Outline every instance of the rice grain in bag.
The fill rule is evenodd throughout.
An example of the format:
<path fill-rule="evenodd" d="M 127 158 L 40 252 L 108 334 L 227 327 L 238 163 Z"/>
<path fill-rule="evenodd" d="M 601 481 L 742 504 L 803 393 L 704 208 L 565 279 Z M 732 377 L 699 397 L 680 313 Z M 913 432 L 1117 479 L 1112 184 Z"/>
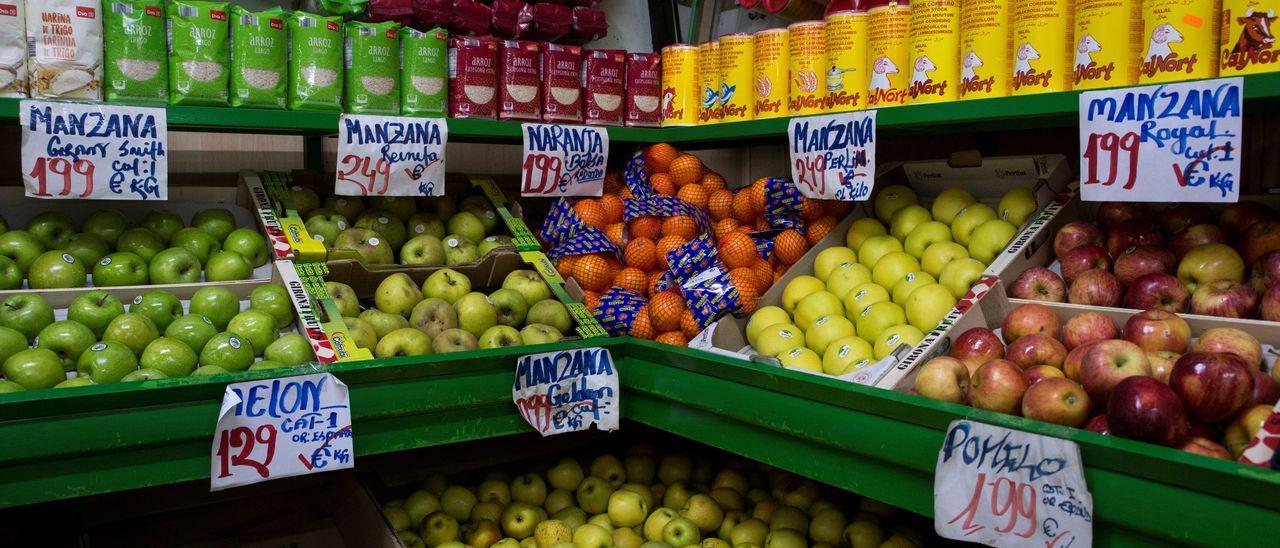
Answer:
<path fill-rule="evenodd" d="M 353 113 L 396 115 L 400 113 L 399 44 L 398 37 L 400 25 L 394 22 L 368 23 L 354 21 L 346 23 L 345 52 L 345 90 L 347 111 Z"/>
<path fill-rule="evenodd" d="M 343 102 L 343 86 L 344 78 L 342 17 L 336 16 L 330 17 L 295 11 L 289 15 L 289 70 L 287 102 L 290 110 L 342 111 Z"/>
<path fill-rule="evenodd" d="M 451 36 L 449 42 L 449 79 L 450 117 L 458 118 L 494 119 L 496 114 L 498 49 L 498 42 L 492 38 Z"/>
<path fill-rule="evenodd" d="M 535 42 L 511 40 L 501 42 L 500 57 L 500 76 L 501 84 L 499 90 L 498 119 L 508 120 L 541 121 L 542 103 L 540 96 L 541 79 L 539 45 Z"/>
<path fill-rule="evenodd" d="M 105 3 L 105 53 L 104 57 L 105 95 L 107 101 L 139 103 L 153 102 L 163 103 L 168 101 L 168 67 L 164 2 L 160 0 L 110 0 Z"/>
<path fill-rule="evenodd" d="M 655 53 L 638 53 L 628 53 L 626 68 L 626 114 L 625 125 L 629 127 L 660 127 L 661 123 L 660 103 L 661 99 L 661 76 L 660 55 Z"/>
<path fill-rule="evenodd" d="M 581 94 L 582 82 L 582 52 L 580 47 L 545 43 L 541 44 L 544 106 L 543 115 L 543 122 L 560 122 L 583 123 Z"/>
<path fill-rule="evenodd" d="M 447 116 L 448 99 L 447 84 L 448 32 L 438 27 L 426 32 L 422 32 L 409 28 L 401 32 L 401 114 L 441 117 Z"/>
<path fill-rule="evenodd" d="M 19 1 L 14 4 L 0 4 L 0 97 L 27 97 L 27 80 L 24 3 Z"/>
<path fill-rule="evenodd" d="M 192 105 L 226 106 L 228 102 L 229 68 L 230 64 L 229 3 L 194 0 L 175 0 L 168 5 L 169 29 L 169 62 L 170 100 L 171 104 Z"/>
<path fill-rule="evenodd" d="M 231 105 L 259 108 L 282 109 L 286 108 L 285 93 L 287 85 L 288 47 L 283 8 L 276 7 L 255 13 L 236 5 L 232 10 L 232 42 Z"/>
<path fill-rule="evenodd" d="M 587 50 L 584 54 L 584 97 L 585 101 L 584 112 L 584 120 L 587 125 L 622 125 L 624 116 L 626 51 L 621 50 Z"/>
<path fill-rule="evenodd" d="M 102 55 L 103 51 L 101 5 L 97 0 L 31 0 L 25 6 L 26 16 L 29 95 L 33 98 L 55 98 L 101 100 L 102 96 Z"/>

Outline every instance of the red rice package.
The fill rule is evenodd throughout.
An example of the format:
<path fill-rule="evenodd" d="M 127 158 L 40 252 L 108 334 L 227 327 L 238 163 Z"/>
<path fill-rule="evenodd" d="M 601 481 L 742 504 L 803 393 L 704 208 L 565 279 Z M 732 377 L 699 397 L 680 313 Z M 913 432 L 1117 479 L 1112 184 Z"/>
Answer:
<path fill-rule="evenodd" d="M 573 27 L 566 37 L 566 42 L 577 44 L 584 44 L 607 36 L 608 26 L 605 13 L 601 10 L 588 7 L 572 7 Z"/>
<path fill-rule="evenodd" d="M 416 24 L 419 29 L 430 29 L 434 27 L 445 27 L 449 25 L 452 12 L 452 0 L 410 0 Z"/>
<path fill-rule="evenodd" d="M 589 125 L 622 125 L 624 114 L 626 52 L 622 50 L 587 50 L 584 55 L 585 93 L 584 122 Z"/>
<path fill-rule="evenodd" d="M 492 26 L 494 34 L 511 39 L 517 39 L 526 36 L 531 29 L 534 13 L 533 6 L 529 3 L 517 0 L 494 0 L 492 8 L 493 17 Z"/>
<path fill-rule="evenodd" d="M 414 16 L 412 0 L 370 0 L 368 4 L 368 17 L 370 22 L 394 21 L 403 25 L 411 25 L 414 21 Z"/>
<path fill-rule="evenodd" d="M 449 24 L 450 30 L 456 34 L 480 36 L 489 34 L 489 30 L 492 17 L 492 9 L 488 6 L 473 0 L 453 0 Z"/>
<path fill-rule="evenodd" d="M 543 110 L 543 122 L 564 122 L 579 123 L 583 122 L 581 97 L 582 79 L 582 53 L 580 47 L 543 43 L 541 47 L 542 62 Z"/>
<path fill-rule="evenodd" d="M 628 53 L 626 65 L 626 100 L 625 125 L 629 127 L 661 127 L 661 76 L 660 53 Z"/>
<path fill-rule="evenodd" d="M 498 77 L 497 72 L 499 52 L 498 42 L 491 38 L 449 36 L 449 72 L 450 116 L 454 118 L 472 118 L 495 119 Z"/>
<path fill-rule="evenodd" d="M 533 29 L 529 36 L 530 39 L 550 42 L 555 41 L 571 32 L 573 28 L 573 17 L 572 8 L 561 5 L 545 3 L 534 4 Z"/>
<path fill-rule="evenodd" d="M 502 120 L 540 121 L 542 115 L 540 49 L 537 42 L 508 40 L 502 42 L 500 53 L 500 80 L 498 112 L 497 117 Z"/>

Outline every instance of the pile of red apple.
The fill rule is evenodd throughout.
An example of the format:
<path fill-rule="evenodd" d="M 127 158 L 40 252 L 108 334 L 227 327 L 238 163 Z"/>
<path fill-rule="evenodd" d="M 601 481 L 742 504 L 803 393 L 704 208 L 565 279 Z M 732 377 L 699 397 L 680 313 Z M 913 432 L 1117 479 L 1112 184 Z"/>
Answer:
<path fill-rule="evenodd" d="M 1014 298 L 1102 306 L 1123 306 L 1139 310 L 1156 309 L 1232 318 L 1257 318 L 1280 322 L 1280 218 L 1273 210 L 1257 202 L 1244 201 L 1225 207 L 1215 215 L 1204 203 L 1179 203 L 1155 213 L 1140 204 L 1109 202 L 1099 205 L 1095 222 L 1073 221 L 1060 228 L 1053 239 L 1053 251 L 1060 264 L 1060 274 L 1042 266 L 1029 269 L 1017 276 L 1010 291 Z"/>
<path fill-rule="evenodd" d="M 1102 312 L 1084 312 L 1062 323 L 1049 307 L 1036 303 L 1020 305 L 1005 317 L 1000 336 L 988 328 L 972 328 L 955 339 L 949 355 L 926 362 L 915 380 L 914 391 L 926 397 L 1039 420 L 1169 446 L 1218 458 L 1237 458 L 1248 445 L 1280 396 L 1276 367 L 1269 376 L 1263 369 L 1263 349 L 1255 337 L 1234 328 L 1215 328 L 1204 331 L 1193 342 L 1189 324 L 1175 313 L 1155 308 L 1133 315 L 1121 327 Z"/>

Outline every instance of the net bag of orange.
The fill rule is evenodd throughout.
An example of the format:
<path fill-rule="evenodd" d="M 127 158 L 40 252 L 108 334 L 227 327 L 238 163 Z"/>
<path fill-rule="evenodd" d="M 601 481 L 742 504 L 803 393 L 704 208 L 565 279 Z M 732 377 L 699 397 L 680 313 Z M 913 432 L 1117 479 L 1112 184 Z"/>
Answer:
<path fill-rule="evenodd" d="M 593 313 L 603 328 L 612 336 L 619 336 L 630 335 L 635 327 L 636 320 L 645 302 L 641 296 L 631 291 L 615 287 L 604 292 L 600 298 L 600 304 Z"/>

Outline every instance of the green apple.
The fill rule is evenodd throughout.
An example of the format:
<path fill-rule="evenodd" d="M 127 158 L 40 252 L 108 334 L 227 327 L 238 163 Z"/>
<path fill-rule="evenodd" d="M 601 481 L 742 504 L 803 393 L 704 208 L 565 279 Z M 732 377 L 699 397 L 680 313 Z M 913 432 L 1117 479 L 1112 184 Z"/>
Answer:
<path fill-rule="evenodd" d="M 875 215 L 881 222 L 888 223 L 894 214 L 899 210 L 910 205 L 918 204 L 918 197 L 912 189 L 902 185 L 890 185 L 880 190 L 873 199 L 873 206 Z"/>
<path fill-rule="evenodd" d="M 589 514 L 597 514 L 607 511 L 609 497 L 614 492 L 614 487 L 605 479 L 588 475 L 576 489 L 576 499 L 580 507 Z"/>
<path fill-rule="evenodd" d="M 22 287 L 25 274 L 20 268 L 17 262 L 6 256 L 0 255 L 0 290 L 18 289 Z"/>
<path fill-rule="evenodd" d="M 125 215 L 115 209 L 103 209 L 89 215 L 82 224 L 82 232 L 98 235 L 110 245 L 114 245 L 120 236 L 128 229 L 130 224 Z"/>
<path fill-rule="evenodd" d="M 216 238 L 213 234 L 200 228 L 188 227 L 180 230 L 170 238 L 169 245 L 172 247 L 186 249 L 196 256 L 201 265 L 207 264 L 212 255 L 221 249 L 221 239 Z"/>
<path fill-rule="evenodd" d="M 411 524 L 420 524 L 425 517 L 440 510 L 440 503 L 438 497 L 434 494 L 423 490 L 413 491 L 404 501 L 402 508 L 408 513 Z"/>
<path fill-rule="evenodd" d="M 969 191 L 962 188 L 947 188 L 933 200 L 933 218 L 949 225 L 955 218 L 957 213 L 969 205 L 977 201 Z"/>
<path fill-rule="evenodd" d="M 84 287 L 86 279 L 86 271 L 83 264 L 75 259 L 71 254 L 61 250 L 52 250 L 41 254 L 32 263 L 28 272 L 28 286 L 33 289 L 48 289 Z"/>
<path fill-rule="evenodd" d="M 391 264 L 394 259 L 393 251 L 387 239 L 377 232 L 362 228 L 354 227 L 342 231 L 332 243 L 326 245 L 329 251 L 329 260 L 351 259 L 366 264 Z"/>
<path fill-rule="evenodd" d="M 152 284 L 164 284 L 195 283 L 200 280 L 201 272 L 201 261 L 196 255 L 187 249 L 180 247 L 164 249 L 152 258 L 148 270 L 148 276 Z"/>
<path fill-rule="evenodd" d="M 477 292 L 472 292 L 458 299 L 455 305 L 459 320 L 459 327 L 477 337 L 481 336 L 486 330 L 497 324 L 497 310 L 487 295 Z M 546 323 L 541 320 L 536 323 Z"/>
<path fill-rule="evenodd" d="M 981 203 L 974 203 L 959 211 L 950 226 L 953 240 L 962 245 L 968 245 L 973 231 L 980 225 L 986 222 L 997 218 L 996 211 L 989 206 Z"/>
<path fill-rule="evenodd" d="M 532 538 L 535 528 L 545 517 L 545 513 L 539 508 L 528 503 L 514 502 L 504 509 L 501 518 L 502 531 L 509 537 L 516 539 L 523 539 Z"/>
<path fill-rule="evenodd" d="M 625 483 L 625 470 L 621 462 L 616 456 L 608 454 L 604 454 L 593 460 L 589 468 L 589 476 L 599 477 L 607 481 L 616 488 Z"/>
<path fill-rule="evenodd" d="M 335 241 L 340 233 L 344 230 L 349 227 L 348 221 L 340 215 L 335 213 L 312 216 L 306 220 L 304 225 L 309 235 L 314 239 L 327 244 Z"/>
<path fill-rule="evenodd" d="M 255 352 L 250 342 L 228 332 L 223 332 L 213 336 L 201 351 L 199 357 L 200 366 L 214 365 L 231 372 L 247 370 L 254 360 Z"/>
<path fill-rule="evenodd" d="M 555 489 L 548 494 L 544 502 L 544 509 L 556 519 L 560 519 L 570 523 L 580 525 L 586 523 L 587 516 L 585 512 L 575 506 L 576 502 L 573 492 L 563 489 Z M 576 516 L 570 520 L 569 516 Z"/>
<path fill-rule="evenodd" d="M 528 503 L 533 505 L 540 506 L 544 503 L 547 496 L 547 485 L 540 475 L 533 473 L 527 473 L 516 477 L 511 483 L 509 490 L 511 499 L 518 502 Z"/>
<path fill-rule="evenodd" d="M 260 355 L 279 335 L 279 331 L 275 326 L 275 319 L 270 315 L 259 310 L 246 310 L 236 315 L 228 323 L 225 330 L 247 340 L 251 343 L 256 355 Z"/>
<path fill-rule="evenodd" d="M 814 261 L 814 272 L 817 278 L 824 282 L 828 281 L 830 273 L 838 266 L 845 263 L 852 263 L 857 261 L 856 253 L 848 247 L 840 246 L 834 246 L 820 251 Z"/>
<path fill-rule="evenodd" d="M 147 317 L 139 313 L 129 312 L 115 317 L 108 325 L 101 340 L 107 342 L 112 341 L 120 343 L 129 348 L 136 356 L 140 356 L 148 344 L 160 336 L 155 324 Z"/>
<path fill-rule="evenodd" d="M 211 320 L 202 315 L 192 313 L 174 319 L 163 332 L 164 337 L 183 342 L 192 350 L 201 349 L 218 333 L 218 329 Z"/>
<path fill-rule="evenodd" d="M 33 348 L 20 351 L 9 357 L 0 368 L 7 380 L 18 384 L 27 390 L 33 390 L 53 387 L 67 378 L 60 360 L 53 351 L 41 348 Z"/>
<path fill-rule="evenodd" d="M 381 339 L 394 330 L 410 327 L 408 320 L 397 314 L 391 314 L 375 309 L 370 309 L 361 313 L 358 317 L 366 321 L 372 326 L 377 337 Z"/>
<path fill-rule="evenodd" d="M 797 306 L 802 299 L 815 292 L 825 290 L 825 284 L 819 279 L 813 276 L 801 275 L 790 281 L 781 294 L 782 308 L 789 314 L 793 314 Z"/>
<path fill-rule="evenodd" d="M 100 342 L 92 345 L 84 352 L 80 356 L 76 364 L 78 375 L 91 378 L 95 383 L 102 384 L 119 382 L 124 377 L 130 373 L 139 369 L 139 363 L 137 358 L 129 348 L 118 342 Z"/>
<path fill-rule="evenodd" d="M 1018 187 L 1010 190 L 1003 195 L 996 209 L 999 218 L 1005 220 L 1018 227 L 1022 226 L 1026 221 L 1037 209 L 1037 202 L 1032 188 Z"/>
<path fill-rule="evenodd" d="M 249 260 L 251 266 L 255 267 L 265 265 L 269 256 L 265 240 L 258 231 L 247 228 L 234 229 L 223 241 L 222 250 L 236 252 Z"/>
<path fill-rule="evenodd" d="M 822 358 L 822 371 L 829 375 L 837 376 L 847 374 L 870 364 L 874 358 L 873 348 L 870 343 L 857 336 L 850 336 L 833 341 L 827 346 Z"/>
<path fill-rule="evenodd" d="M 406 242 L 400 250 L 400 264 L 420 266 L 443 266 L 445 262 L 445 249 L 439 238 L 432 235 L 418 235 Z"/>
<path fill-rule="evenodd" d="M 514 346 L 520 346 L 524 344 L 521 338 L 520 332 L 513 327 L 505 325 L 495 325 L 484 331 L 478 340 L 478 346 L 483 349 L 502 348 Z"/>
<path fill-rule="evenodd" d="M 578 461 L 569 457 L 565 457 L 560 459 L 555 466 L 551 467 L 546 473 L 548 482 L 552 488 L 572 491 L 577 489 L 584 477 L 584 473 L 582 467 Z"/>
<path fill-rule="evenodd" d="M 372 209 L 361 214 L 354 222 L 355 227 L 373 231 L 382 236 L 392 250 L 400 249 L 406 241 L 406 231 L 402 221 L 386 210 Z"/>
<path fill-rule="evenodd" d="M 619 490 L 638 493 L 647 506 L 652 507 L 656 499 L 649 485 L 653 481 L 653 477 L 656 472 L 656 466 L 651 455 L 628 455 L 624 465 L 625 476 L 628 481 L 620 486 Z M 639 472 L 633 477 L 632 472 Z"/>
<path fill-rule="evenodd" d="M 394 196 L 375 196 L 370 199 L 370 208 L 379 209 L 390 212 L 398 219 L 402 221 L 406 220 L 417 212 L 417 208 L 412 197 Z"/>
<path fill-rule="evenodd" d="M 929 211 L 920 205 L 912 204 L 897 210 L 893 215 L 890 221 L 890 234 L 900 241 L 905 240 L 908 235 L 919 225 L 933 220 Z"/>
<path fill-rule="evenodd" d="M 651 542 L 660 542 L 662 539 L 662 532 L 666 525 L 672 520 L 679 517 L 675 509 L 664 507 L 659 507 L 654 510 L 646 519 L 642 527 L 643 536 Z"/>
<path fill-rule="evenodd" d="M 95 263 L 92 272 L 92 279 L 95 286 L 119 286 L 146 285 L 149 280 L 148 266 L 146 260 L 132 252 L 123 251 L 109 254 Z"/>
<path fill-rule="evenodd" d="M 69 216 L 60 212 L 47 211 L 38 214 L 28 221 L 25 226 L 25 230 L 42 243 L 46 249 L 62 249 L 70 240 L 76 232 L 76 228 Z"/>
<path fill-rule="evenodd" d="M 84 377 L 75 377 L 63 381 L 54 386 L 55 389 L 80 387 L 81 386 L 89 386 L 95 384 L 90 378 Z"/>
<path fill-rule="evenodd" d="M 37 294 L 33 293 L 24 293 L 10 297 L 0 304 L 0 326 L 11 328 L 21 333 L 30 341 L 45 327 L 54 322 L 54 313 L 52 307 Z"/>
<path fill-rule="evenodd" d="M 929 221 L 916 226 L 906 238 L 904 244 L 904 250 L 909 254 L 918 259 L 922 258 L 924 251 L 931 245 L 935 243 L 952 241 L 950 228 L 946 224 L 936 221 Z"/>
<path fill-rule="evenodd" d="M 220 374 L 229 373 L 229 371 L 219 366 L 211 365 L 204 365 L 196 368 L 191 374 L 191 376 L 208 376 Z"/>
<path fill-rule="evenodd" d="M 907 299 L 917 289 L 929 285 L 937 284 L 937 280 L 932 276 L 922 271 L 916 271 L 908 273 L 895 283 L 891 291 L 891 301 L 905 308 Z"/>
<path fill-rule="evenodd" d="M 1001 219 L 992 219 L 980 225 L 972 231 L 968 248 L 971 257 L 989 265 L 1004 249 L 1017 233 L 1017 227 L 1008 221 Z"/>
<path fill-rule="evenodd" d="M 504 326 L 519 327 L 524 325 L 529 306 L 524 297 L 515 290 L 503 288 L 494 291 L 489 297 L 498 313 L 498 324 Z"/>
<path fill-rule="evenodd" d="M 287 190 L 287 195 L 290 203 L 299 215 L 305 216 L 310 212 L 320 206 L 320 199 L 314 190 L 300 185 L 291 185 Z"/>
<path fill-rule="evenodd" d="M 524 298 L 525 302 L 529 305 L 551 298 L 552 294 L 550 289 L 546 282 L 534 270 L 514 270 L 503 279 L 502 288 L 514 290 Z"/>
<path fill-rule="evenodd" d="M 897 325 L 884 330 L 876 337 L 873 346 L 875 359 L 880 360 L 890 355 L 898 346 L 903 345 L 913 347 L 921 341 L 924 335 L 922 331 L 912 325 Z"/>
<path fill-rule="evenodd" d="M 97 338 L 89 328 L 77 322 L 69 320 L 61 320 L 47 326 L 38 333 L 36 347 L 46 349 L 55 353 L 58 357 L 64 370 L 74 370 L 82 353 L 92 345 Z"/>
<path fill-rule="evenodd" d="M 471 292 L 471 282 L 466 276 L 448 268 L 444 268 L 433 273 L 423 282 L 422 291 L 428 297 L 438 298 L 454 305 L 462 296 Z"/>
<path fill-rule="evenodd" d="M 808 517 L 802 509 L 796 507 L 784 505 L 779 507 L 775 510 L 770 518 L 769 523 L 771 531 L 777 531 L 783 529 L 787 529 L 798 532 L 802 535 L 807 534 L 808 530 Z"/>
<path fill-rule="evenodd" d="M 253 371 L 273 369 L 292 367 L 292 365 L 282 363 L 272 360 L 264 360 L 258 361 L 250 365 L 248 369 L 249 371 Z"/>
<path fill-rule="evenodd" d="M 140 366 L 145 369 L 154 369 L 162 372 L 169 377 L 189 376 L 195 369 L 198 359 L 195 351 L 182 342 L 175 339 L 161 337 L 152 341 L 144 350 L 139 360 Z"/>
<path fill-rule="evenodd" d="M 302 335 L 298 333 L 287 333 L 269 344 L 263 354 L 264 359 L 278 362 L 285 365 L 298 365 L 311 362 L 315 359 L 314 352 L 309 341 Z"/>
<path fill-rule="evenodd" d="M 90 233 L 76 234 L 62 249 L 72 255 L 81 265 L 93 265 L 110 252 L 109 245 L 101 236 Z"/>
<path fill-rule="evenodd" d="M 364 210 L 365 206 L 362 200 L 357 197 L 330 195 L 324 200 L 323 207 L 339 214 L 348 219 L 353 219 L 359 216 Z"/>
<path fill-rule="evenodd" d="M 903 251 L 887 253 L 872 268 L 872 281 L 886 288 L 890 288 L 907 273 L 920 270 L 920 264 L 917 258 Z"/>
<path fill-rule="evenodd" d="M 702 540 L 698 527 L 689 519 L 682 517 L 676 517 L 667 522 L 663 529 L 662 540 L 674 548 L 679 548 L 698 544 Z"/>
<path fill-rule="evenodd" d="M 103 290 L 92 290 L 77 297 L 67 308 L 67 319 L 77 322 L 90 329 L 96 340 L 101 337 L 110 321 L 125 311 L 124 305 L 115 295 Z"/>
<path fill-rule="evenodd" d="M 458 327 L 458 317 L 452 305 L 439 298 L 430 297 L 422 300 L 412 310 L 409 317 L 409 325 L 425 333 L 429 338 L 433 339 L 440 333 L 447 329 Z"/>
<path fill-rule="evenodd" d="M 26 336 L 14 329 L 7 327 L 0 327 L 0 364 L 16 353 L 29 347 Z"/>
<path fill-rule="evenodd" d="M 401 272 L 390 275 L 379 283 L 374 296 L 375 306 L 381 311 L 402 316 L 408 318 L 412 310 L 424 297 L 417 284 L 406 274 Z"/>
<path fill-rule="evenodd" d="M 357 317 L 344 317 L 343 320 L 347 328 L 349 338 L 357 347 L 372 351 L 375 349 L 377 341 L 377 335 L 372 325 L 367 321 Z"/>
<path fill-rule="evenodd" d="M 548 298 L 532 304 L 526 316 L 526 322 L 548 325 L 563 333 L 570 333 L 573 329 L 573 321 L 565 305 L 556 299 Z"/>
<path fill-rule="evenodd" d="M 728 535 L 728 539 L 732 546 L 737 546 L 744 545 L 763 546 L 769 532 L 768 525 L 759 519 L 752 518 L 744 521 L 734 526 Z"/>
<path fill-rule="evenodd" d="M 891 327 L 906 323 L 905 312 L 901 306 L 892 302 L 878 302 L 868 306 L 859 313 L 855 322 L 857 335 L 869 342 L 875 341 L 882 332 Z"/>
<path fill-rule="evenodd" d="M 423 355 L 432 354 L 431 340 L 427 335 L 416 329 L 408 327 L 393 330 L 380 338 L 374 349 L 374 355 L 379 358 L 390 357 Z"/>
<path fill-rule="evenodd" d="M 614 544 L 612 534 L 604 528 L 594 524 L 585 524 L 573 530 L 572 541 L 572 545 L 581 548 L 611 548 Z"/>
<path fill-rule="evenodd" d="M 436 215 L 432 213 L 416 213 L 406 220 L 406 232 L 411 237 L 421 235 L 431 235 L 441 240 L 447 233 L 443 221 Z"/>
<path fill-rule="evenodd" d="M 627 490 L 617 490 L 610 494 L 607 506 L 607 510 L 610 520 L 615 527 L 633 527 L 642 525 L 649 512 L 648 502 L 638 493 Z"/>
<path fill-rule="evenodd" d="M 772 529 L 766 537 L 764 545 L 765 548 L 805 548 L 809 545 L 804 535 L 793 529 L 782 528 L 782 529 Z"/>
<path fill-rule="evenodd" d="M 782 367 L 789 369 L 800 369 L 819 373 L 823 371 L 821 356 L 809 348 L 801 348 L 793 349 L 776 356 L 779 360 Z"/>
<path fill-rule="evenodd" d="M 21 230 L 13 230 L 0 234 L 0 255 L 8 257 L 17 263 L 22 272 L 27 272 L 34 261 L 38 256 L 45 252 L 45 245 L 28 232 Z"/>
<path fill-rule="evenodd" d="M 859 262 L 868 268 L 874 269 L 880 258 L 894 252 L 903 252 L 904 248 L 901 242 L 896 238 L 891 235 L 879 235 L 869 237 L 863 243 L 858 252 L 859 258 Z"/>
<path fill-rule="evenodd" d="M 471 510 L 478 502 L 478 498 L 470 491 L 463 487 L 455 485 L 449 485 L 440 496 L 441 502 L 441 506 L 444 512 L 458 520 L 466 520 L 470 517 Z"/>
<path fill-rule="evenodd" d="M 512 499 L 512 492 L 510 487 L 504 479 L 496 477 L 482 481 L 475 491 L 480 504 L 490 502 L 503 506 L 510 503 Z M 470 514 L 472 522 L 477 520 L 476 519 L 480 513 L 487 513 L 492 511 L 487 507 L 480 507 L 479 513 L 474 505 Z M 500 520 L 500 508 L 498 512 Z"/>
<path fill-rule="evenodd" d="M 877 522 L 866 518 L 857 518 L 846 527 L 842 535 L 843 545 L 853 548 L 877 548 L 885 541 L 885 535 L 883 530 Z"/>
<path fill-rule="evenodd" d="M 750 316 L 744 329 L 748 343 L 754 346 L 759 335 L 769 326 L 779 324 L 790 324 L 791 318 L 789 314 L 781 308 L 776 306 L 766 306 L 758 309 Z"/>
<path fill-rule="evenodd" d="M 158 290 L 148 290 L 137 296 L 129 307 L 129 312 L 140 314 L 148 318 L 155 326 L 157 330 L 163 331 L 178 317 L 183 315 L 183 308 L 181 302 L 169 292 Z"/>
<path fill-rule="evenodd" d="M 191 227 L 203 230 L 213 237 L 218 242 L 224 241 L 231 232 L 235 230 L 237 224 L 234 215 L 228 210 L 224 208 L 211 208 L 199 211 L 192 218 Z"/>
<path fill-rule="evenodd" d="M 872 271 L 860 263 L 856 262 L 844 262 L 837 266 L 830 272 L 826 281 L 826 289 L 842 299 L 855 287 L 872 281 Z"/>
<path fill-rule="evenodd" d="M 432 547 L 440 546 L 448 542 L 458 539 L 459 529 L 458 520 L 444 512 L 437 511 L 425 517 L 421 523 L 419 533 L 425 546 Z"/>
<path fill-rule="evenodd" d="M 460 235 L 451 233 L 446 235 L 443 241 L 445 253 L 445 261 L 448 266 L 474 262 L 480 258 L 479 250 L 474 241 Z"/>
<path fill-rule="evenodd" d="M 525 345 L 530 345 L 554 343 L 559 341 L 563 338 L 563 334 L 556 328 L 548 325 L 537 323 L 529 323 L 520 331 L 521 339 Z"/>
<path fill-rule="evenodd" d="M 142 368 L 131 372 L 120 379 L 120 382 L 129 382 L 155 380 L 169 378 L 163 372 L 153 369 Z"/>
<path fill-rule="evenodd" d="M 479 242 L 484 238 L 487 232 L 484 223 L 473 212 L 462 211 L 449 218 L 446 225 L 446 229 L 448 233 L 457 234 L 473 242 Z"/>
<path fill-rule="evenodd" d="M 338 307 L 339 311 L 342 316 L 357 316 L 360 312 L 360 308 L 357 296 L 353 288 L 344 283 L 338 282 L 325 282 L 325 288 L 326 292 Z"/>
<path fill-rule="evenodd" d="M 487 197 L 480 195 L 471 195 L 462 199 L 458 206 L 458 211 L 468 212 L 474 215 L 484 226 L 486 233 L 492 233 L 497 227 L 500 221 L 496 211 Z"/>
<path fill-rule="evenodd" d="M 981 262 L 972 258 L 955 259 L 947 264 L 942 270 L 937 282 L 948 289 L 956 299 L 962 298 L 970 289 L 977 280 L 981 278 L 986 266 Z"/>
<path fill-rule="evenodd" d="M 806 330 L 805 335 L 806 346 L 821 356 L 825 353 L 830 344 L 838 340 L 856 335 L 855 325 L 843 315 L 831 315 L 818 318 L 810 329 Z"/>
<path fill-rule="evenodd" d="M 824 316 L 842 316 L 844 311 L 841 299 L 828 291 L 817 291 L 807 296 L 797 304 L 794 316 L 794 324 L 806 331 L 810 329 L 818 319 Z"/>
<path fill-rule="evenodd" d="M 182 229 L 185 225 L 181 217 L 171 211 L 165 210 L 155 210 L 148 212 L 144 217 L 140 227 L 146 228 L 166 242 L 170 241 L 175 234 Z"/>
<path fill-rule="evenodd" d="M 905 306 L 906 316 L 909 323 L 921 331 L 926 333 L 933 330 L 953 308 L 956 303 L 956 299 L 946 287 L 935 283 L 921 287 L 912 292 L 907 299 Z"/>
<path fill-rule="evenodd" d="M 957 243 L 949 241 L 939 241 L 928 246 L 920 258 L 921 270 L 927 272 L 936 278 L 940 276 L 943 268 L 952 261 L 969 257 L 967 249 L 963 246 Z"/>
<path fill-rule="evenodd" d="M 882 235 L 887 235 L 888 231 L 882 223 L 874 218 L 868 217 L 864 217 L 855 220 L 846 233 L 846 246 L 856 253 L 867 239 L 873 236 Z"/>
<path fill-rule="evenodd" d="M 263 311 L 275 318 L 277 329 L 282 329 L 294 322 L 295 312 L 292 299 L 288 292 L 283 286 L 272 284 L 258 286 L 250 293 L 250 309 Z"/>
<path fill-rule="evenodd" d="M 724 518 L 723 510 L 713 498 L 705 494 L 698 493 L 691 496 L 679 511 L 680 516 L 689 520 L 695 524 L 702 533 L 708 533 L 716 531 L 721 524 Z"/>
<path fill-rule="evenodd" d="M 240 313 L 241 304 L 239 299 L 230 289 L 220 286 L 206 286 L 197 290 L 190 299 L 189 309 L 191 314 L 207 318 L 218 331 L 225 330 L 233 317 Z M 180 304 L 175 315 L 181 315 Z"/>
<path fill-rule="evenodd" d="M 148 263 L 162 250 L 166 248 L 165 239 L 156 233 L 146 228 L 133 228 L 121 234 L 116 243 L 116 253 L 125 252 L 131 253 L 143 259 L 144 263 Z"/>
<path fill-rule="evenodd" d="M 793 325 L 786 323 L 780 323 L 766 327 L 757 335 L 754 347 L 760 355 L 774 358 L 778 355 L 803 346 L 805 344 L 803 331 Z"/>
<path fill-rule="evenodd" d="M 478 243 L 477 250 L 479 255 L 483 256 L 501 247 L 512 246 L 514 243 L 511 237 L 504 235 L 491 235 L 486 237 Z"/>
<path fill-rule="evenodd" d="M 445 329 L 432 340 L 431 347 L 435 353 L 446 353 L 470 350 L 474 350 L 478 348 L 478 340 L 473 334 L 463 329 L 457 328 Z"/>
<path fill-rule="evenodd" d="M 12 393 L 17 392 L 21 392 L 27 390 L 22 385 L 8 380 L 0 379 L 0 394 Z"/>

